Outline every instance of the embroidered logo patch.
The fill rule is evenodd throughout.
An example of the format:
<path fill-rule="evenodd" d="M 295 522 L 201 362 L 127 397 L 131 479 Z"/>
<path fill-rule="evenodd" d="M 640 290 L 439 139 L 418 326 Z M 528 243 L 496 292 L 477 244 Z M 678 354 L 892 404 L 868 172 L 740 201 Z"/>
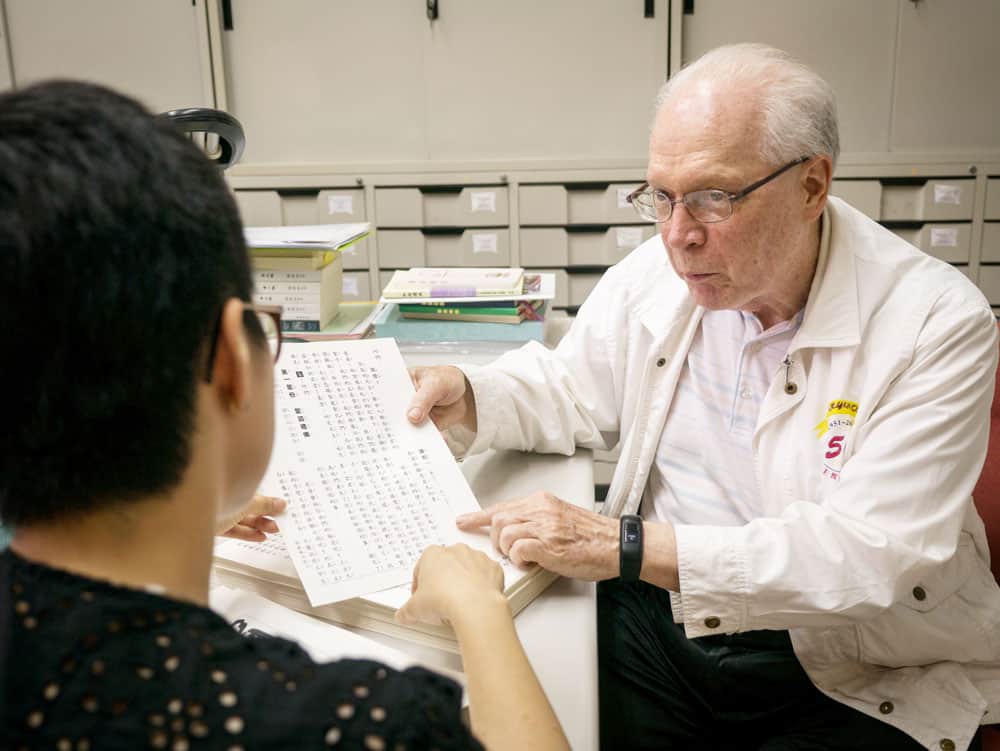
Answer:
<path fill-rule="evenodd" d="M 823 470 L 823 475 L 835 480 L 839 479 L 843 461 L 842 455 L 846 438 L 854 424 L 858 410 L 858 406 L 856 402 L 844 399 L 838 399 L 830 402 L 825 416 L 814 428 L 818 439 L 825 439 Z"/>

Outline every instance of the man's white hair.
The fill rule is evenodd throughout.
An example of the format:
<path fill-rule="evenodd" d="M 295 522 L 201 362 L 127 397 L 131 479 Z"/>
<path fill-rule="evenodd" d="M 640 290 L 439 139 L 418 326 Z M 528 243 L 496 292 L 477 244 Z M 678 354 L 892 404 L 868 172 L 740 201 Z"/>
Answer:
<path fill-rule="evenodd" d="M 662 86 L 656 98 L 657 114 L 665 102 L 683 91 L 689 83 L 700 81 L 743 85 L 758 97 L 761 120 L 759 124 L 761 158 L 775 164 L 787 162 L 802 156 L 829 155 L 835 166 L 840 148 L 834 93 L 829 84 L 814 71 L 785 52 L 763 44 L 745 43 L 724 46 L 711 50 L 681 70 Z"/>

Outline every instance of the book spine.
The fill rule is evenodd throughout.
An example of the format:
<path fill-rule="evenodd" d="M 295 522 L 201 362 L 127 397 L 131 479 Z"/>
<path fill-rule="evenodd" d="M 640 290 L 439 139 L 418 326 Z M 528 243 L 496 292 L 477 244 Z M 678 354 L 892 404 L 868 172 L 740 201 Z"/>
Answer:
<path fill-rule="evenodd" d="M 263 294 L 305 294 L 314 293 L 318 294 L 321 288 L 321 284 L 317 282 L 277 281 L 262 281 L 255 285 L 256 292 Z"/>
<path fill-rule="evenodd" d="M 253 276 L 255 284 L 270 283 L 288 283 L 292 282 L 297 283 L 319 283 L 322 279 L 322 271 L 290 270 L 268 270 L 254 269 Z"/>
<path fill-rule="evenodd" d="M 282 318 L 281 330 L 284 332 L 318 332 L 321 330 L 320 321 L 316 319 L 302 320 L 289 320 Z"/>
<path fill-rule="evenodd" d="M 307 293 L 294 293 L 274 294 L 263 292 L 255 292 L 253 296 L 254 303 L 262 305 L 280 305 L 284 306 L 297 305 L 313 305 L 320 306 L 322 299 L 321 295 L 318 291 Z"/>
<path fill-rule="evenodd" d="M 471 315 L 508 316 L 514 318 L 521 316 L 521 311 L 517 308 L 493 307 L 477 307 L 473 308 L 455 307 L 434 307 L 406 304 L 399 304 L 400 313 L 418 314 L 422 316 L 446 318 Z"/>

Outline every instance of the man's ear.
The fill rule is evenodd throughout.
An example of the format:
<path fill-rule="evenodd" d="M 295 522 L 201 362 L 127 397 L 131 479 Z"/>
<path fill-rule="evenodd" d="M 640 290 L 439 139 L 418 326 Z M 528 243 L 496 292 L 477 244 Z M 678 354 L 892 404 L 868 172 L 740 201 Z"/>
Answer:
<path fill-rule="evenodd" d="M 227 299 L 222 311 L 217 342 L 212 381 L 224 410 L 243 410 L 248 403 L 251 389 L 252 375 L 251 347 L 243 320 L 245 302 L 236 297 Z"/>
<path fill-rule="evenodd" d="M 804 207 L 808 219 L 815 220 L 820 217 L 825 207 L 832 178 L 833 167 L 831 158 L 827 155 L 820 155 L 813 158 L 807 163 L 800 182 L 806 194 L 806 201 Z"/>

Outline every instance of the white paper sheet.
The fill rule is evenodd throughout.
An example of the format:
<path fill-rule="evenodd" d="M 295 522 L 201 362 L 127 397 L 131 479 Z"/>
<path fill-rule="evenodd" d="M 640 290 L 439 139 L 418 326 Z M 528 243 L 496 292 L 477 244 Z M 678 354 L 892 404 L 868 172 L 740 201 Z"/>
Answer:
<path fill-rule="evenodd" d="M 311 604 L 317 606 L 409 583 L 415 562 L 428 545 L 474 540 L 481 548 L 483 536 L 460 534 L 453 521 L 457 515 L 480 508 L 444 441 L 430 420 L 417 427 L 404 418 L 413 388 L 400 353 L 391 338 L 340 342 L 317 342 L 285 346 L 276 369 L 276 437 L 274 455 L 259 492 L 289 499 L 289 509 L 279 518 L 284 540 Z"/>

